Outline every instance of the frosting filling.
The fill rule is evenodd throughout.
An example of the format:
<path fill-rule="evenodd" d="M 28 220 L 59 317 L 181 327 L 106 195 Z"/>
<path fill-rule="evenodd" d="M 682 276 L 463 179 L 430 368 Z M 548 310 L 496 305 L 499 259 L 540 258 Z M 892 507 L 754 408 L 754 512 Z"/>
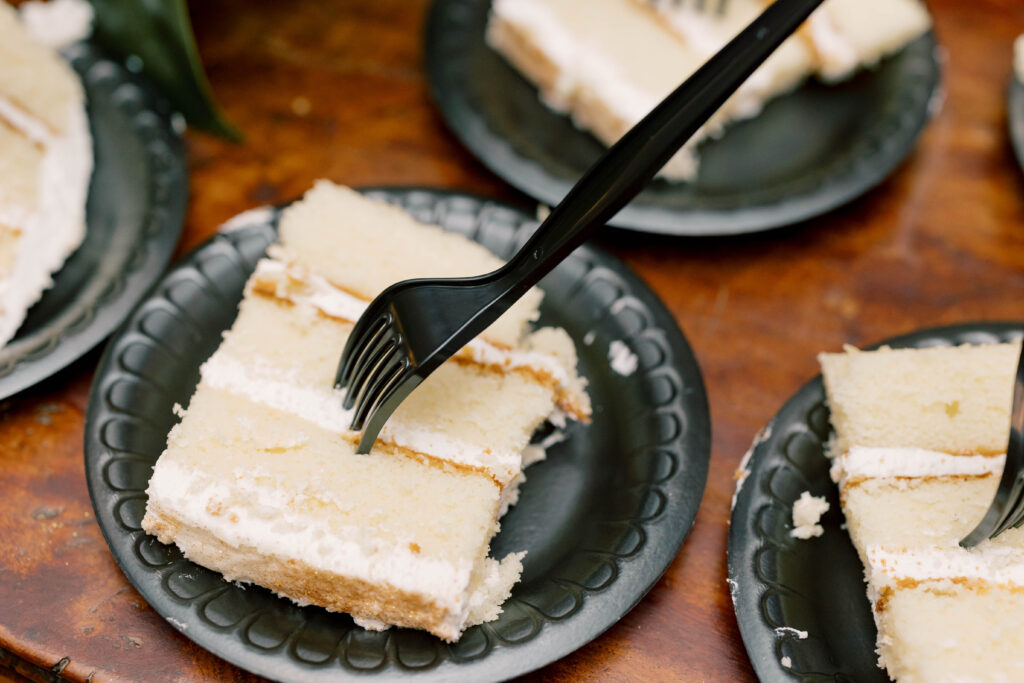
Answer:
<path fill-rule="evenodd" d="M 326 430 L 358 438 L 358 434 L 349 430 L 354 410 L 346 410 L 343 405 L 344 391 L 325 386 L 321 387 L 301 384 L 280 367 L 265 363 L 244 364 L 222 352 L 214 355 L 201 368 L 202 380 L 211 387 L 241 396 L 259 404 L 297 416 Z M 488 452 L 439 432 L 417 429 L 390 420 L 385 425 L 377 439 L 420 454 L 487 471 L 504 487 L 519 473 L 521 458 L 518 452 L 500 452 L 494 449 Z"/>
<path fill-rule="evenodd" d="M 271 259 L 262 259 L 257 265 L 252 281 L 259 289 L 258 293 L 273 292 L 274 297 L 294 304 L 312 307 L 329 317 L 352 323 L 358 320 L 368 306 L 368 302 L 333 285 L 321 275 Z M 536 377 L 550 381 L 561 394 L 572 392 L 569 372 L 554 356 L 540 352 L 504 348 L 477 336 L 453 357 L 500 370 L 526 370 Z M 562 400 L 559 406 L 579 416 L 570 400 Z"/>
<path fill-rule="evenodd" d="M 979 476 L 1002 473 L 1005 454 L 990 456 L 980 455 L 960 456 L 919 448 L 865 447 L 855 446 L 837 459 L 833 476 L 842 485 L 852 481 L 879 478 L 913 478 L 959 476 Z"/>
<path fill-rule="evenodd" d="M 1001 546 L 983 546 L 968 550 L 957 547 L 937 547 L 920 550 L 911 550 L 874 545 L 866 548 L 870 580 L 879 585 L 897 585 L 908 580 L 914 582 L 963 579 L 983 581 L 990 584 L 1018 586 L 1024 586 L 1024 549 Z"/>

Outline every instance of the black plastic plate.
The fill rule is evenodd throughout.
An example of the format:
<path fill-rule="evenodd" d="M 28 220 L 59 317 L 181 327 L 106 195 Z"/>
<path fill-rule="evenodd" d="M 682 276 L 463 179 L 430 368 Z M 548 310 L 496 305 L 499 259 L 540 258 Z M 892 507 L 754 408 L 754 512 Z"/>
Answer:
<path fill-rule="evenodd" d="M 185 560 L 174 547 L 164 546 L 140 530 L 150 469 L 165 445 L 174 403 L 186 405 L 197 384 L 199 366 L 217 347 L 234 318 L 244 283 L 275 234 L 274 220 L 218 235 L 175 266 L 133 313 L 107 347 L 92 387 L 85 431 L 85 467 L 97 519 L 120 566 L 150 604 L 185 635 L 212 652 L 255 673 L 282 680 L 324 681 L 370 673 L 403 678 L 474 681 L 503 679 L 536 669 L 582 646 L 613 624 L 637 603 L 671 563 L 694 521 L 707 476 L 710 445 L 708 406 L 698 365 L 677 324 L 657 298 L 624 264 L 601 250 L 584 246 L 541 282 L 546 294 L 540 323 L 563 326 L 577 342 L 581 371 L 589 380 L 595 416 L 591 425 L 570 425 L 567 440 L 550 448 L 547 460 L 531 467 L 518 504 L 506 516 L 491 548 L 496 558 L 514 550 L 528 550 L 523 576 L 498 621 L 469 629 L 458 643 L 449 645 L 423 632 L 400 629 L 375 634 L 354 626 L 350 617 L 314 607 L 301 608 L 262 589 L 226 583 L 220 575 Z M 425 190 L 370 190 L 369 195 L 399 204 L 418 218 L 471 237 L 506 258 L 537 224 L 516 209 L 468 196 Z M 621 339 L 639 358 L 639 369 L 628 377 L 609 368 L 609 343 Z"/>
<path fill-rule="evenodd" d="M 733 603 L 746 649 L 761 682 L 820 681 L 888 683 L 889 677 L 876 665 L 875 642 L 877 634 L 866 593 L 862 565 L 845 529 L 836 486 L 829 477 L 830 464 L 823 451 L 831 430 L 822 380 L 819 374 L 790 399 L 763 431 L 764 438 L 754 447 L 748 465 L 750 473 L 737 496 L 731 520 L 729 543 L 729 578 Z M 1023 336 L 1023 323 L 975 323 L 925 330 L 881 342 L 895 348 L 1005 342 Z M 806 490 L 827 499 L 831 507 L 821 520 L 824 535 L 807 541 L 791 538 L 793 502 Z"/>
<path fill-rule="evenodd" d="M 656 180 L 611 222 L 615 226 L 640 231 L 678 235 L 722 235 L 754 232 L 791 224 L 817 216 L 854 199 L 880 183 L 910 154 L 937 101 L 940 73 L 934 36 L 928 33 L 874 68 L 838 85 L 827 86 L 812 81 L 792 93 L 770 101 L 760 116 L 731 126 L 723 138 L 701 145 L 701 174 L 692 185 Z M 536 89 L 486 44 L 483 37 L 491 0 L 435 0 L 426 28 L 426 62 L 433 95 L 451 131 L 492 171 L 518 189 L 547 205 L 557 204 L 586 169 L 598 159 L 605 147 L 591 135 L 574 127 L 570 120 L 541 104 Z"/>
<path fill-rule="evenodd" d="M 63 52 L 83 81 L 94 146 L 95 163 L 87 203 L 87 232 L 83 243 L 54 276 L 54 284 L 31 309 L 15 337 L 0 350 L 0 398 L 8 397 L 58 372 L 96 346 L 120 324 L 149 287 L 160 277 L 172 254 L 182 229 L 187 193 L 187 176 L 183 142 L 172 126 L 171 111 L 165 100 L 140 78 L 104 56 L 90 43 L 77 43 Z"/>
<path fill-rule="evenodd" d="M 1020 166 L 1024 171 L 1024 83 L 1016 75 L 1011 79 L 1008 89 L 1008 125 L 1011 140 L 1016 157 Z"/>

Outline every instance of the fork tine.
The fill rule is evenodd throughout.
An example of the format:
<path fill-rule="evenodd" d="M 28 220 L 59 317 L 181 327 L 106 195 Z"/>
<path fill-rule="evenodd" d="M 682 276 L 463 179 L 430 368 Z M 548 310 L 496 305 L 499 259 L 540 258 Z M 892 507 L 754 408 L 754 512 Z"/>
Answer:
<path fill-rule="evenodd" d="M 383 363 L 393 354 L 397 347 L 396 341 L 389 335 L 383 334 L 374 339 L 361 356 L 360 361 L 354 364 L 345 397 L 344 407 L 349 410 L 357 402 L 359 397 L 376 376 Z"/>
<path fill-rule="evenodd" d="M 1003 472 L 992 502 L 980 523 L 959 544 L 964 547 L 970 548 L 987 539 L 996 537 L 1008 528 L 1017 527 L 1024 523 L 1024 343 L 1022 343 L 1021 353 L 1017 363 L 1010 414 L 1010 427 Z"/>
<path fill-rule="evenodd" d="M 994 529 L 987 537 L 992 538 L 1011 526 L 1011 522 L 1017 514 L 1017 509 L 1021 504 L 1021 495 L 1024 482 L 1019 474 L 1015 479 L 1011 489 L 1006 498 L 998 522 L 994 525 Z"/>
<path fill-rule="evenodd" d="M 1018 510 L 1024 503 L 1020 498 L 1024 492 L 1024 480 L 1020 475 L 1014 476 L 1012 484 L 1003 480 L 1012 475 L 1009 469 L 1012 466 L 1008 462 L 1004 467 L 1004 475 L 1000 482 L 996 495 L 981 521 L 977 525 L 967 536 L 960 541 L 961 547 L 970 548 L 985 540 L 994 537 L 1010 526 L 1008 522 L 1016 515 Z"/>
<path fill-rule="evenodd" d="M 360 396 L 353 417 L 353 425 L 358 424 L 358 429 L 362 429 L 367 416 L 371 415 L 380 403 L 387 398 L 386 393 L 405 372 L 408 365 L 398 354 L 394 354 L 388 361 L 386 365 L 381 367 L 380 372 L 376 373 L 372 381 L 367 383 L 366 390 Z"/>
<path fill-rule="evenodd" d="M 342 352 L 335 380 L 335 387 L 342 388 L 349 384 L 354 370 L 364 358 L 370 344 L 374 340 L 379 336 L 384 334 L 391 322 L 390 314 L 386 313 L 382 316 L 370 317 L 366 312 L 358 321 L 350 334 Z"/>
<path fill-rule="evenodd" d="M 408 373 L 408 364 L 404 363 L 402 369 L 392 380 L 382 387 L 377 400 L 368 414 L 368 420 L 364 426 L 357 453 L 362 454 L 369 453 L 376 438 L 385 423 L 398 406 L 421 382 L 422 378 L 414 373 Z"/>
<path fill-rule="evenodd" d="M 1024 472 L 1018 472 L 1014 482 L 1014 486 L 1008 499 L 1003 519 L 998 527 L 989 537 L 992 538 L 1006 530 L 1020 525 L 1024 518 Z"/>

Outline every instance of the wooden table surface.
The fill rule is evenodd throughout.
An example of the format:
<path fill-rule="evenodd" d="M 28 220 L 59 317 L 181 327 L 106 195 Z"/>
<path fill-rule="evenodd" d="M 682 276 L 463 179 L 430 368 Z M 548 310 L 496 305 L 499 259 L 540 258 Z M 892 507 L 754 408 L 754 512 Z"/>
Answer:
<path fill-rule="evenodd" d="M 706 493 L 693 530 L 668 572 L 636 608 L 600 638 L 533 676 L 539 680 L 635 680 L 740 681 L 753 679 L 726 589 L 726 545 L 734 469 L 755 433 L 816 370 L 815 353 L 847 343 L 864 344 L 922 327 L 971 321 L 1024 319 L 1024 182 L 1009 147 L 1005 106 L 1013 37 L 1024 30 L 1024 4 L 1016 0 L 931 0 L 940 39 L 948 52 L 945 105 L 924 134 L 915 154 L 881 187 L 843 209 L 791 229 L 733 239 L 664 239 L 625 234 L 607 234 L 600 241 L 640 273 L 674 313 L 702 364 L 711 406 L 714 445 Z M 446 130 L 429 97 L 422 64 L 422 27 L 428 0 L 269 1 L 224 0 L 191 4 L 198 43 L 220 103 L 249 137 L 242 147 L 189 131 L 191 201 L 179 254 L 206 239 L 221 221 L 248 207 L 298 196 L 320 176 L 351 185 L 421 185 L 458 189 L 531 205 L 476 162 Z M 256 678 L 201 650 L 164 622 L 130 586 L 111 556 L 93 517 L 83 473 L 82 439 L 87 393 L 98 356 L 96 351 L 59 375 L 0 405 L 0 676 L 83 681 L 248 681 Z"/>

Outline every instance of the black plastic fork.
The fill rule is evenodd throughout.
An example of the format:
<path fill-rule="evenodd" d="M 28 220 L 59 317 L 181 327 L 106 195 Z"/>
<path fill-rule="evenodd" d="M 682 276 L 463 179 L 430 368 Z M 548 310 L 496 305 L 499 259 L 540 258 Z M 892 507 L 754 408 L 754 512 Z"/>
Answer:
<path fill-rule="evenodd" d="M 993 538 L 1009 528 L 1015 528 L 1024 524 L 1024 340 L 1022 340 L 1021 354 L 1018 362 L 1011 406 L 1011 417 L 1009 438 L 1003 472 L 992 503 L 979 523 L 960 543 L 961 547 L 970 548 L 989 538 Z"/>
<path fill-rule="evenodd" d="M 629 131 L 595 163 L 505 266 L 491 273 L 469 278 L 417 279 L 395 283 L 376 297 L 358 320 L 343 350 L 335 383 L 338 388 L 347 388 L 344 400 L 345 409 L 355 409 L 350 429 L 363 431 L 357 452 L 368 453 L 383 425 L 400 403 L 435 369 L 486 328 L 543 277 L 636 196 L 674 154 L 780 44 L 792 33 L 823 0 L 777 0 L 746 28 Z"/>

